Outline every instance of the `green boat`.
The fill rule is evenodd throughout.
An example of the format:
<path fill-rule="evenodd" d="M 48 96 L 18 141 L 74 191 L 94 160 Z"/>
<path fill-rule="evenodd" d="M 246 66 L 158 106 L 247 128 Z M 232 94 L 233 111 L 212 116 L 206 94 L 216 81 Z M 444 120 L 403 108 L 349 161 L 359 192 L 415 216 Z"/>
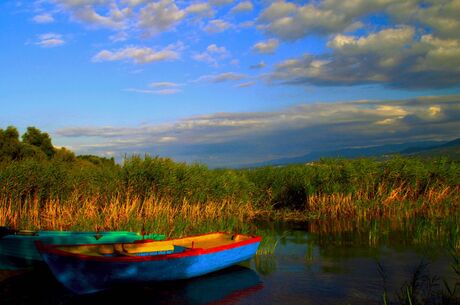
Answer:
<path fill-rule="evenodd" d="M 30 231 L 26 230 L 16 231 L 10 230 L 4 227 L 0 227 L 0 269 L 14 269 L 28 267 L 43 261 L 35 246 L 35 241 L 40 241 L 45 244 L 90 244 L 113 243 L 121 242 L 122 243 L 131 242 L 144 239 L 149 240 L 163 240 L 166 236 L 159 234 L 149 234 L 143 235 L 139 233 L 126 231 L 90 232 L 60 231 Z"/>

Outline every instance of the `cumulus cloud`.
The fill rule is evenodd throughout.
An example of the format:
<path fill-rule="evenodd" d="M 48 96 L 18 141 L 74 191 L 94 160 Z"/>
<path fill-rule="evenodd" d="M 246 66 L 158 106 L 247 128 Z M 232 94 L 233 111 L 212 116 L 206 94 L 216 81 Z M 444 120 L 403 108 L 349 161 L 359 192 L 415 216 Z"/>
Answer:
<path fill-rule="evenodd" d="M 176 88 L 181 86 L 180 84 L 172 82 L 153 82 L 149 84 L 150 87 L 157 88 Z"/>
<path fill-rule="evenodd" d="M 133 46 L 120 49 L 115 51 L 103 50 L 96 54 L 92 59 L 94 62 L 115 61 L 125 60 L 132 61 L 137 64 L 144 64 L 158 61 L 173 60 L 179 58 L 179 53 L 173 49 L 168 47 L 162 50 L 158 50 L 158 51 L 148 47 L 138 47 Z"/>
<path fill-rule="evenodd" d="M 38 40 L 35 44 L 41 47 L 49 48 L 56 47 L 63 45 L 65 42 L 61 34 L 51 33 L 45 33 L 47 34 L 42 34 L 37 36 Z"/>
<path fill-rule="evenodd" d="M 121 9 L 115 1 L 70 0 L 55 0 L 53 1 L 64 11 L 68 12 L 72 18 L 89 26 L 116 29 L 121 29 L 127 26 L 127 20 L 131 13 L 131 9 L 129 7 Z M 98 11 L 95 6 L 100 6 L 103 8 Z"/>
<path fill-rule="evenodd" d="M 252 69 L 262 69 L 266 67 L 266 63 L 264 61 L 260 61 L 259 63 L 252 65 L 248 68 Z"/>
<path fill-rule="evenodd" d="M 37 15 L 32 18 L 32 19 L 35 23 L 44 24 L 49 23 L 53 23 L 54 21 L 53 15 L 46 13 L 38 15 Z"/>
<path fill-rule="evenodd" d="M 214 166 L 232 165 L 266 160 L 274 156 L 281 157 L 306 154 L 311 151 L 331 150 L 357 146 L 367 146 L 429 140 L 449 140 L 457 137 L 460 126 L 460 96 L 423 97 L 403 100 L 379 101 L 363 101 L 321 104 L 302 104 L 271 112 L 233 113 L 219 113 L 192 117 L 168 124 L 133 127 L 79 127 L 59 129 L 56 134 L 63 137 L 82 138 L 77 151 L 103 154 L 107 151 L 114 151 L 121 155 L 134 152 L 151 152 L 187 161 L 202 161 Z M 98 138 L 97 144 L 84 143 L 89 137 Z"/>
<path fill-rule="evenodd" d="M 230 54 L 226 48 L 222 46 L 220 47 L 215 44 L 210 44 L 206 49 L 206 51 L 199 53 L 193 55 L 192 58 L 197 61 L 205 62 L 215 67 L 217 67 L 221 61 L 231 56 L 230 55 Z"/>
<path fill-rule="evenodd" d="M 169 95 L 178 93 L 182 91 L 178 88 L 166 88 L 154 90 L 144 89 L 128 88 L 123 91 L 132 92 L 146 94 L 166 95 Z"/>
<path fill-rule="evenodd" d="M 295 40 L 312 33 L 327 34 L 334 33 L 346 27 L 351 23 L 348 17 L 342 13 L 316 6 L 315 4 L 306 4 L 302 6 L 290 2 L 280 1 L 276 1 L 263 11 L 259 17 L 260 28 L 270 34 L 278 37 L 284 40 Z"/>
<path fill-rule="evenodd" d="M 166 95 L 170 95 L 182 92 L 182 90 L 180 87 L 183 85 L 173 82 L 167 82 L 164 81 L 160 82 L 153 82 L 148 85 L 149 87 L 154 89 L 146 89 L 128 88 L 123 91 L 145 94 Z"/>
<path fill-rule="evenodd" d="M 253 10 L 253 5 L 251 1 L 243 1 L 238 4 L 231 9 L 231 13 L 236 14 L 236 13 L 249 12 Z"/>
<path fill-rule="evenodd" d="M 390 16 L 394 18 L 396 22 L 409 22 L 413 24 L 420 23 L 429 27 L 434 35 L 442 38 L 459 39 L 460 37 L 460 21 L 458 17 L 460 14 L 460 5 L 458 0 L 445 0 L 443 1 L 428 1 L 424 2 L 418 1 L 402 1 L 391 6 L 387 10 Z"/>
<path fill-rule="evenodd" d="M 234 0 L 210 0 L 210 3 L 215 6 L 221 6 L 230 4 L 234 2 Z"/>
<path fill-rule="evenodd" d="M 250 87 L 256 84 L 256 82 L 252 81 L 251 82 L 247 82 L 243 83 L 237 85 L 236 87 L 241 88 L 245 88 Z"/>
<path fill-rule="evenodd" d="M 231 27 L 231 24 L 223 20 L 219 19 L 215 19 L 210 21 L 209 22 L 204 28 L 205 31 L 210 34 L 223 32 Z"/>
<path fill-rule="evenodd" d="M 460 82 L 460 40 L 436 38 L 430 35 L 415 36 L 415 28 L 406 26 L 398 28 L 386 29 L 360 37 L 339 34 L 330 39 L 327 45 L 331 48 L 332 52 L 326 55 L 312 55 L 306 54 L 302 57 L 286 60 L 278 64 L 268 78 L 272 81 L 295 84 L 338 85 L 350 85 L 370 83 L 379 83 L 395 87 L 416 88 L 420 87 L 433 88 L 455 86 Z"/>
<path fill-rule="evenodd" d="M 197 15 L 203 17 L 213 17 L 215 13 L 215 12 L 212 7 L 209 3 L 201 2 L 203 3 L 195 3 L 188 6 L 184 11 L 188 14 L 192 14 Z"/>
<path fill-rule="evenodd" d="M 215 74 L 211 75 L 205 75 L 200 77 L 197 81 L 202 82 L 200 81 L 215 83 L 220 83 L 228 81 L 235 81 L 240 80 L 247 77 L 246 76 L 246 75 L 239 73 L 230 72 L 226 72 L 226 73 Z"/>
<path fill-rule="evenodd" d="M 175 3 L 171 0 L 160 0 L 162 1 L 154 2 L 150 3 L 141 9 L 139 15 L 139 20 L 138 24 L 148 35 L 152 35 L 168 30 L 172 29 L 173 26 L 184 18 L 186 14 L 183 10 L 179 9 Z"/>
<path fill-rule="evenodd" d="M 252 48 L 253 51 L 260 53 L 267 54 L 271 54 L 275 52 L 279 44 L 279 41 L 275 39 L 269 39 L 269 40 L 256 43 Z"/>
<path fill-rule="evenodd" d="M 273 3 L 263 10 L 258 19 L 259 27 L 267 33 L 284 40 L 296 40 L 311 34 L 325 35 L 342 33 L 344 29 L 350 31 L 362 26 L 361 20 L 374 13 L 386 14 L 391 21 L 413 26 L 424 25 L 428 26 L 436 36 L 443 38 L 460 38 L 460 6 L 457 0 L 433 1 L 410 1 L 388 0 L 356 0 L 352 1 L 334 0 L 327 0 L 311 2 L 302 5 L 282 0 Z"/>
<path fill-rule="evenodd" d="M 128 40 L 129 34 L 123 31 L 122 31 L 110 36 L 109 35 L 109 39 L 113 42 L 120 42 Z"/>

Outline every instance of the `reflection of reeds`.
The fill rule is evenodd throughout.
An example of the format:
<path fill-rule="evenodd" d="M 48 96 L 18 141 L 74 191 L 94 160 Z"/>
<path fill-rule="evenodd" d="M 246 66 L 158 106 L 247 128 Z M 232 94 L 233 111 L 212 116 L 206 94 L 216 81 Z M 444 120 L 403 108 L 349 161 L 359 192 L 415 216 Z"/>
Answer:
<path fill-rule="evenodd" d="M 269 275 L 275 271 L 276 271 L 277 265 L 276 257 L 273 255 L 261 255 L 259 254 L 254 257 L 254 261 L 256 269 L 258 272 L 264 275 Z"/>
<path fill-rule="evenodd" d="M 382 298 L 383 304 L 414 305 L 439 305 L 444 304 L 448 305 L 455 304 L 460 304 L 460 286 L 459 277 L 460 275 L 453 265 L 457 277 L 452 287 L 446 279 L 442 279 L 444 286 L 440 285 L 441 279 L 437 276 L 430 275 L 427 268 L 428 264 L 421 261 L 412 273 L 410 279 L 405 281 L 396 293 L 395 296 L 391 302 L 387 289 L 387 276 L 383 266 L 379 263 L 376 264 L 383 281 L 383 293 Z M 454 257 L 454 258 L 458 264 L 458 252 Z"/>
<path fill-rule="evenodd" d="M 368 221 L 363 219 L 352 221 L 345 219 L 310 221 L 305 225 L 305 229 L 309 232 L 316 243 L 321 245 L 334 243 L 338 244 L 349 241 L 351 235 L 353 238 L 353 242 L 359 244 L 371 247 L 377 247 L 382 244 L 392 245 L 396 247 L 402 242 L 416 246 L 418 245 L 422 246 L 436 242 L 438 246 L 451 247 L 460 251 L 460 234 L 458 217 L 452 215 L 451 217 L 447 217 L 440 221 L 435 221 L 431 219 L 384 219 Z"/>

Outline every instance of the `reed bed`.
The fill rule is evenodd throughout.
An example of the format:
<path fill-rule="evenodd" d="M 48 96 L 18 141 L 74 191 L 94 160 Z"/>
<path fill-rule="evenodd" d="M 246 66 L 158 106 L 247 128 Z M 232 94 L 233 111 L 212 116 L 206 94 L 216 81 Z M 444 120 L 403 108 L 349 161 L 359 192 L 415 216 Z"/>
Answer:
<path fill-rule="evenodd" d="M 184 202 L 179 205 L 169 201 L 150 197 L 142 200 L 136 196 L 118 196 L 111 199 L 104 205 L 100 205 L 100 198 L 95 197 L 82 200 L 77 195 L 65 201 L 58 199 L 50 199 L 43 202 L 37 197 L 20 203 L 12 200 L 0 200 L 0 224 L 19 228 L 37 230 L 74 230 L 78 231 L 93 230 L 124 230 L 156 232 L 164 233 L 169 237 L 177 237 L 185 235 L 213 231 L 225 231 L 248 232 L 249 228 L 248 224 L 257 214 L 250 204 L 236 204 L 227 201 L 219 202 L 209 202 L 205 204 Z"/>
<path fill-rule="evenodd" d="M 0 226 L 9 226 L 20 229 L 63 230 L 119 230 L 146 231 L 166 234 L 169 238 L 212 231 L 231 231 L 243 233 L 258 233 L 254 220 L 342 220 L 354 223 L 361 220 L 386 219 L 401 221 L 419 219 L 435 223 L 446 218 L 460 218 L 460 164 L 445 159 L 421 160 L 414 158 L 395 157 L 384 161 L 369 159 L 325 159 L 315 163 L 296 165 L 235 170 L 231 169 L 210 169 L 200 164 L 178 163 L 166 158 L 133 156 L 125 159 L 121 165 L 109 160 L 92 156 L 81 158 L 60 158 L 38 159 L 30 158 L 0 162 Z M 273 252 L 277 244 L 267 239 L 267 252 Z M 376 240 L 377 234 L 368 236 L 370 241 Z M 452 230 L 459 230 L 458 225 L 454 225 Z"/>
<path fill-rule="evenodd" d="M 433 219 L 441 219 L 458 215 L 460 200 L 459 187 L 427 191 L 426 195 L 411 199 L 408 192 L 402 193 L 400 187 L 379 198 L 369 198 L 355 194 L 318 194 L 309 196 L 306 200 L 305 208 L 301 210 L 287 209 L 263 208 L 250 201 L 243 202 L 226 199 L 219 201 L 198 202 L 192 203 L 185 199 L 180 203 L 170 199 L 152 196 L 145 198 L 134 195 L 117 195 L 108 199 L 104 196 L 95 195 L 87 198 L 76 192 L 66 199 L 50 198 L 44 200 L 38 196 L 21 198 L 0 197 L 0 224 L 25 229 L 58 230 L 121 230 L 126 229 L 138 231 L 143 228 L 174 234 L 181 227 L 184 232 L 192 232 L 204 227 L 227 231 L 231 229 L 244 228 L 255 219 L 294 220 L 337 219 L 412 219 L 416 218 Z"/>

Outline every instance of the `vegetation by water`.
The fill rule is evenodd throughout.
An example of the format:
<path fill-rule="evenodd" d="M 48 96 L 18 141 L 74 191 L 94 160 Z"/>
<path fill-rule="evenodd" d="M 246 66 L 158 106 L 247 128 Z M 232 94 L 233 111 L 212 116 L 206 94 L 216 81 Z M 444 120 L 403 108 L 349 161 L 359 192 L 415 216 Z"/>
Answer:
<path fill-rule="evenodd" d="M 94 156 L 77 156 L 69 150 L 53 148 L 49 135 L 33 127 L 28 128 L 21 141 L 17 130 L 11 126 L 4 130 L 0 129 L 0 224 L 23 229 L 40 229 L 107 230 L 122 229 L 139 230 L 143 227 L 150 231 L 161 232 L 174 236 L 217 230 L 252 232 L 255 227 L 250 223 L 259 218 L 311 220 L 316 219 L 426 219 L 438 222 L 446 217 L 458 219 L 460 198 L 460 164 L 446 159 L 423 160 L 415 158 L 396 157 L 383 161 L 367 158 L 350 160 L 344 159 L 326 159 L 310 164 L 244 169 L 208 169 L 205 165 L 180 163 L 167 158 L 144 156 L 127 156 L 120 165 L 113 160 Z"/>

